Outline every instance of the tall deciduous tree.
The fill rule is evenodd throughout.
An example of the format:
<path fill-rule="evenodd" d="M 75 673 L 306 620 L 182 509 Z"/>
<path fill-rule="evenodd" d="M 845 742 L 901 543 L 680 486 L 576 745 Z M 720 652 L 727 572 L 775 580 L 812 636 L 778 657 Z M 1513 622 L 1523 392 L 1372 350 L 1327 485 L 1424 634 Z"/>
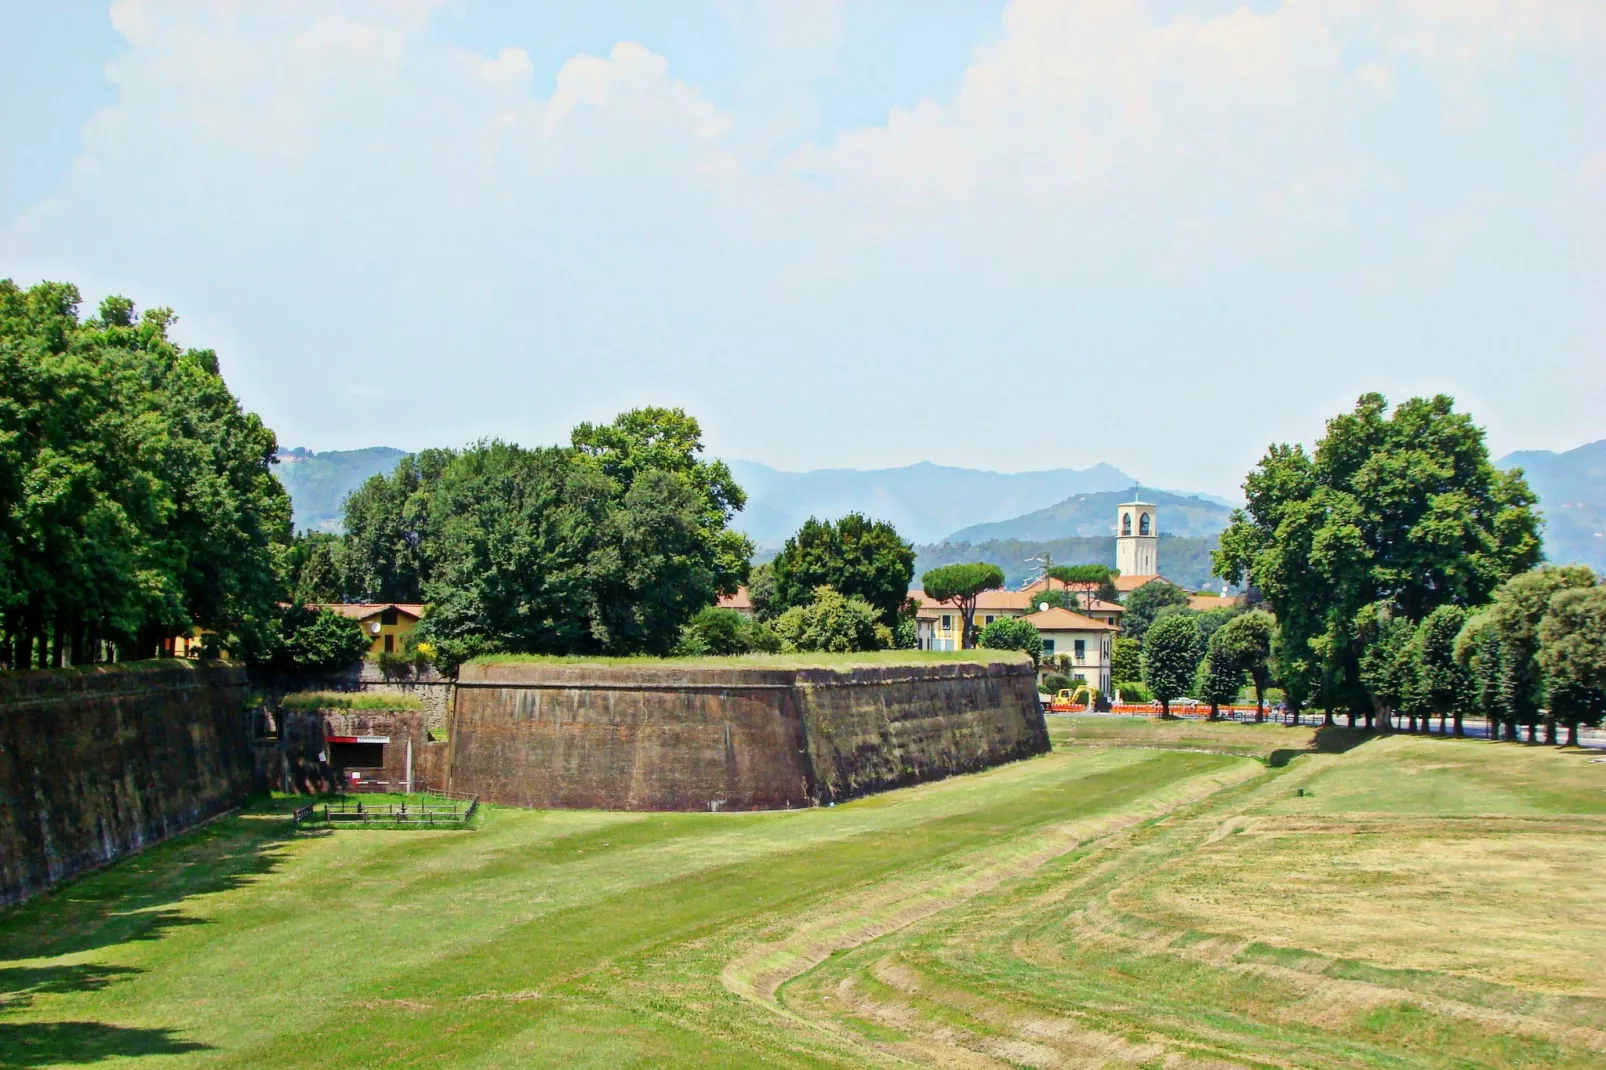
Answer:
<path fill-rule="evenodd" d="M 348 595 L 357 601 L 417 603 L 424 601 L 424 588 L 430 578 L 430 562 L 427 545 L 432 535 L 430 497 L 446 466 L 458 456 L 454 450 L 432 449 L 402 458 L 388 475 L 374 475 L 348 496 L 344 504 L 344 533 L 339 562 Z"/>
<path fill-rule="evenodd" d="M 1213 643 L 1208 646 L 1208 653 L 1203 665 L 1200 698 L 1210 704 L 1209 721 L 1219 720 L 1219 710 L 1221 705 L 1235 702 L 1244 680 L 1244 670 Z"/>
<path fill-rule="evenodd" d="M 1143 654 L 1144 682 L 1162 704 L 1162 717 L 1170 718 L 1170 701 L 1185 694 L 1192 684 L 1203 654 L 1203 646 L 1197 623 L 1191 616 L 1171 615 L 1156 620 L 1145 637 Z"/>
<path fill-rule="evenodd" d="M 1117 636 L 1112 640 L 1111 663 L 1111 675 L 1112 683 L 1140 683 L 1142 679 L 1141 644 L 1138 640 L 1123 636 Z"/>
<path fill-rule="evenodd" d="M 1126 611 L 1122 618 L 1122 628 L 1124 633 L 1133 638 L 1143 640 L 1148 630 L 1164 608 L 1171 607 L 1186 609 L 1189 597 L 1185 591 L 1164 580 L 1153 580 L 1138 588 L 1129 595 L 1126 602 Z"/>
<path fill-rule="evenodd" d="M 871 520 L 858 513 L 850 513 L 833 523 L 810 518 L 786 543 L 771 563 L 775 585 L 774 603 L 782 609 L 808 604 L 818 586 L 828 586 L 847 597 L 858 597 L 876 608 L 883 624 L 894 626 L 907 599 L 916 556 L 912 544 L 901 538 L 890 523 Z"/>
<path fill-rule="evenodd" d="M 1578 746 L 1578 725 L 1598 725 L 1606 715 L 1606 586 L 1564 589 L 1553 595 L 1538 631 L 1540 643 L 1538 658 L 1544 677 L 1552 716 L 1567 727 L 1567 746 Z"/>
<path fill-rule="evenodd" d="M 974 617 L 977 598 L 983 591 L 1001 588 L 1005 582 L 1003 572 L 997 566 L 981 562 L 943 565 L 928 571 L 922 575 L 922 586 L 927 596 L 939 602 L 952 604 L 958 609 L 962 620 L 961 645 L 963 649 L 974 646 Z"/>
<path fill-rule="evenodd" d="M 1361 680 L 1360 657 L 1365 644 L 1354 628 L 1362 607 L 1383 602 L 1408 621 L 1417 622 L 1441 604 L 1472 606 L 1485 602 L 1502 581 L 1538 563 L 1540 548 L 1534 498 L 1520 472 L 1499 472 L 1489 461 L 1482 431 L 1445 396 L 1409 399 L 1390 412 L 1381 394 L 1362 395 L 1353 412 L 1332 419 L 1312 455 L 1298 446 L 1274 445 L 1245 481 L 1246 508 L 1236 512 L 1213 559 L 1216 573 L 1234 582 L 1251 582 L 1273 604 L 1298 686 L 1314 688 L 1326 704 L 1341 703 L 1354 712 L 1370 712 L 1372 702 Z"/>
<path fill-rule="evenodd" d="M 1496 590 L 1488 616 L 1496 637 L 1500 668 L 1497 689 L 1500 716 L 1511 726 L 1526 726 L 1533 740 L 1546 703 L 1545 676 L 1538 660 L 1540 645 L 1539 629 L 1554 596 L 1562 590 L 1593 587 L 1596 579 L 1592 571 L 1584 566 L 1544 567 L 1513 577 Z M 1554 721 L 1549 723 L 1550 742 L 1554 744 Z"/>
<path fill-rule="evenodd" d="M 1255 610 L 1238 615 L 1229 620 L 1212 635 L 1209 641 L 1210 656 L 1231 661 L 1250 677 L 1256 692 L 1256 722 L 1264 720 L 1264 695 L 1270 684 L 1273 641 L 1276 621 L 1265 611 Z"/>
<path fill-rule="evenodd" d="M 273 435 L 229 393 L 212 351 L 182 350 L 169 339 L 172 311 L 155 308 L 136 318 L 132 302 L 115 296 L 103 302 L 98 318 L 79 322 L 77 289 L 48 282 L 23 291 L 6 279 L 0 282 L 0 601 L 1 660 L 17 668 L 153 654 L 166 640 L 196 627 L 235 637 L 275 612 L 278 559 L 289 536 L 289 499 L 269 470 L 276 446 Z"/>
<path fill-rule="evenodd" d="M 1455 658 L 1455 640 L 1465 625 L 1468 614 L 1464 608 L 1454 605 L 1436 607 L 1418 626 L 1415 644 L 1418 683 L 1422 702 L 1427 712 L 1439 714 L 1441 720 L 1440 731 L 1444 731 L 1446 717 L 1454 717 L 1454 735 L 1464 735 L 1464 717 L 1470 697 L 1471 679 Z"/>

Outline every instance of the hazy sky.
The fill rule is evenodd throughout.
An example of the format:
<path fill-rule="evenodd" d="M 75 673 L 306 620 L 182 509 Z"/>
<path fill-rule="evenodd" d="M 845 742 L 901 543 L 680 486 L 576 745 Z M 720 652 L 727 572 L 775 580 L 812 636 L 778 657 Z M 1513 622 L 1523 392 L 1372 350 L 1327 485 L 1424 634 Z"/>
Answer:
<path fill-rule="evenodd" d="M 230 384 L 291 446 L 454 445 L 489 434 L 537 444 L 640 403 L 681 404 L 702 420 L 711 450 L 787 468 L 874 467 L 924 460 L 1007 471 L 1109 461 L 1154 484 L 1230 493 L 1270 440 L 1307 440 L 1360 393 L 1452 392 L 1489 429 L 1493 449 L 1563 448 L 1606 436 L 1606 3 L 1601 0 L 1013 0 L 639 0 L 635 2 L 225 2 L 0 0 L 0 275 L 77 281 L 91 306 L 109 291 L 178 310 L 181 341 L 218 348 Z"/>

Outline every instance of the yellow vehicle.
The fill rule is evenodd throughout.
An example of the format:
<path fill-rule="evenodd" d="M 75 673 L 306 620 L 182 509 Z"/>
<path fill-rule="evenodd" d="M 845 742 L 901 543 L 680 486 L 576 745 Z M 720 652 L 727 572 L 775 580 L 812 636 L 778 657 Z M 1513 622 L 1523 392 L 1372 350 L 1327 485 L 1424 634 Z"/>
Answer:
<path fill-rule="evenodd" d="M 1094 692 L 1090 686 L 1085 684 L 1073 689 L 1060 689 L 1050 703 L 1050 712 L 1073 712 L 1087 708 L 1094 701 Z"/>

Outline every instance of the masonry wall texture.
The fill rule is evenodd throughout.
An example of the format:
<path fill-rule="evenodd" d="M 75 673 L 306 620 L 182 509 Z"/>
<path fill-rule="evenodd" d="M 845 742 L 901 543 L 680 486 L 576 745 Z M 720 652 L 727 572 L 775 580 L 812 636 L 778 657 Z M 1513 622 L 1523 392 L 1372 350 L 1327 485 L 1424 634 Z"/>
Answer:
<path fill-rule="evenodd" d="M 445 787 L 446 743 L 429 741 L 428 712 L 406 710 L 288 709 L 279 711 L 278 763 L 267 779 L 282 791 L 312 794 L 341 791 L 352 787 L 347 774 L 358 770 L 363 781 L 383 781 L 387 790 L 399 790 L 408 779 L 407 744 L 412 743 L 411 779 L 414 790 Z M 388 737 L 381 765 L 343 766 L 328 741 L 329 737 Z"/>
<path fill-rule="evenodd" d="M 61 671 L 0 674 L 0 906 L 14 904 L 80 872 L 137 851 L 237 805 L 254 787 L 243 669 L 218 663 L 197 664 L 170 661 Z"/>
<path fill-rule="evenodd" d="M 460 670 L 447 762 L 451 789 L 476 793 L 487 801 L 536 807 L 647 810 L 767 809 L 814 805 L 987 767 L 1045 752 L 1050 748 L 1030 665 L 1021 660 L 854 665 L 818 668 L 538 662 L 470 664 Z"/>

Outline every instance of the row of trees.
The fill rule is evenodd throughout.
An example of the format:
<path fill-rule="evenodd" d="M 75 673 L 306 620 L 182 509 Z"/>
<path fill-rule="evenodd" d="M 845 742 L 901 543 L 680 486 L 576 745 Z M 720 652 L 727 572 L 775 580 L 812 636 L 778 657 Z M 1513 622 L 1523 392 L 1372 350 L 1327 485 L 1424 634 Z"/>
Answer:
<path fill-rule="evenodd" d="M 1245 482 L 1246 507 L 1236 512 L 1214 558 L 1216 573 L 1262 597 L 1276 613 L 1268 647 L 1257 638 L 1248 672 L 1264 647 L 1266 672 L 1283 688 L 1290 709 L 1313 706 L 1346 714 L 1350 723 L 1392 727 L 1397 716 L 1412 730 L 1434 715 L 1457 726 L 1467 714 L 1484 714 L 1510 739 L 1525 725 L 1532 740 L 1542 722 L 1552 743 L 1558 726 L 1597 723 L 1606 711 L 1606 595 L 1589 569 L 1540 567 L 1539 523 L 1533 495 L 1519 470 L 1500 472 L 1490 463 L 1481 430 L 1445 396 L 1410 399 L 1390 411 L 1381 395 L 1367 394 L 1350 413 L 1334 418 L 1309 454 L 1301 446 L 1273 445 Z M 1176 612 L 1163 606 L 1132 630 L 1143 634 L 1144 680 L 1159 680 L 1174 694 L 1192 656 L 1196 658 L 1194 689 L 1207 699 L 1234 690 L 1231 640 L 1248 615 L 1224 626 L 1207 641 L 1175 623 Z"/>
<path fill-rule="evenodd" d="M 224 644 L 260 646 L 279 623 L 280 563 L 290 535 L 290 502 L 270 468 L 277 446 L 272 433 L 229 392 L 212 351 L 179 348 L 169 337 L 174 313 L 161 307 L 137 315 L 131 300 L 108 297 L 92 318 L 79 319 L 80 293 L 69 284 L 44 283 L 25 289 L 0 279 L 0 668 L 23 669 L 152 656 L 177 636 L 204 628 Z"/>

